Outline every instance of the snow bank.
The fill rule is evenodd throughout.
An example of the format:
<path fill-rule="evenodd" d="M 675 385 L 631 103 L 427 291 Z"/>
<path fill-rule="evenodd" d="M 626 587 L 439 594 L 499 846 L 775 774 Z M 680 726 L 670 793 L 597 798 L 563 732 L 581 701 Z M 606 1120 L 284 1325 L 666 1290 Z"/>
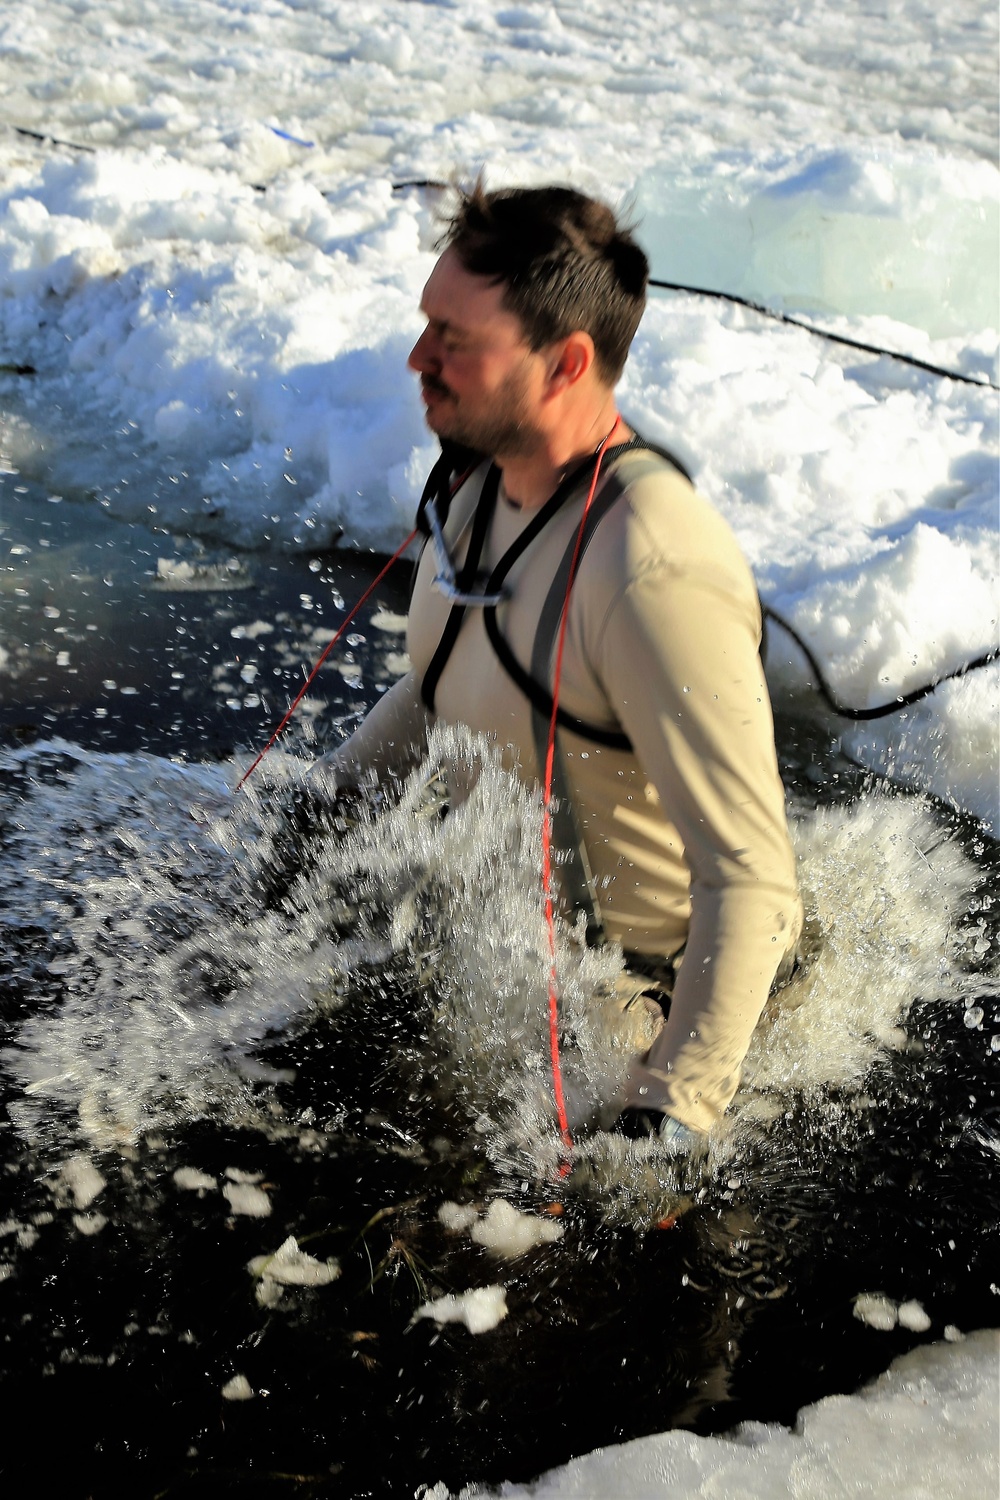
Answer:
<path fill-rule="evenodd" d="M 958 1345 L 926 1345 L 897 1360 L 883 1376 L 857 1394 L 831 1396 L 801 1411 L 794 1430 L 748 1422 L 727 1436 L 702 1438 L 677 1430 L 594 1452 L 546 1475 L 529 1486 L 506 1484 L 491 1492 L 474 1485 L 461 1490 L 461 1500 L 493 1493 L 510 1500 L 531 1496 L 541 1500 L 590 1500 L 596 1496 L 627 1495 L 630 1500 L 659 1500 L 666 1493 L 695 1497 L 741 1496 L 741 1500 L 772 1500 L 778 1494 L 808 1500 L 819 1496 L 876 1493 L 891 1494 L 895 1500 L 924 1500 L 932 1491 L 936 1500 L 978 1500 L 996 1493 L 1000 1475 L 1000 1452 L 996 1392 L 1000 1369 L 1000 1341 L 996 1332 L 986 1329 Z M 441 1483 L 422 1490 L 422 1500 L 450 1500 L 450 1492 Z"/>
<path fill-rule="evenodd" d="M 9 166 L 0 210 L 0 359 L 35 367 L 35 380 L 0 379 L 18 410 L 5 439 L 13 465 L 43 473 L 63 493 L 89 485 L 112 513 L 246 547 L 395 547 L 406 533 L 433 450 L 404 361 L 419 327 L 419 291 L 431 265 L 428 195 L 393 192 L 386 176 L 351 175 L 324 189 L 291 175 L 256 193 L 233 172 L 190 163 L 159 147 Z M 952 671 L 996 642 L 996 394 L 867 357 L 706 299 L 653 294 L 621 391 L 622 408 L 643 432 L 677 450 L 739 536 L 765 597 L 808 640 L 841 702 L 867 708 Z M 982 267 L 993 267 L 1000 175 L 992 165 L 898 145 L 888 150 L 858 143 L 781 152 L 753 147 L 650 168 L 635 188 L 655 272 L 753 293 L 815 314 L 866 338 L 978 375 L 997 374 L 996 291 Z M 998 671 L 994 668 L 883 724 L 849 729 L 849 751 L 864 763 L 945 797 L 989 820 L 996 814 L 995 723 Z M 770 665 L 773 684 L 818 708 L 802 654 L 775 628 Z M 633 184 L 619 175 L 602 187 L 614 199 Z"/>

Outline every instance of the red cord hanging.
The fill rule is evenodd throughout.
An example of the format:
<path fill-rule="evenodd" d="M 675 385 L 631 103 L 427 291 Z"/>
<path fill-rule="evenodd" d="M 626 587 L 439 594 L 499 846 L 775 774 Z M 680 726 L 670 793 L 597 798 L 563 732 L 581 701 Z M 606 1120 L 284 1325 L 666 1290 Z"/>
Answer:
<path fill-rule="evenodd" d="M 566 1112 L 559 1044 L 559 995 L 555 927 L 555 908 L 552 886 L 552 824 L 551 809 L 559 693 L 571 591 L 580 555 L 586 522 L 596 491 L 606 447 L 622 422 L 617 415 L 614 425 L 598 447 L 592 478 L 581 516 L 561 611 L 552 689 L 552 704 L 543 781 L 542 856 L 542 884 L 550 963 L 548 998 L 549 1039 L 553 1091 L 560 1134 L 566 1155 L 560 1165 L 559 1176 L 565 1177 L 570 1170 L 569 1153 L 574 1149 Z M 416 527 L 389 560 L 353 607 L 318 659 L 295 698 L 268 741 L 236 785 L 241 789 L 282 733 L 329 655 L 349 625 L 392 567 L 418 534 Z"/>
<path fill-rule="evenodd" d="M 542 882 L 550 961 L 548 1008 L 550 1053 L 553 1091 L 561 1139 L 567 1155 L 560 1164 L 559 1175 L 564 1178 L 570 1170 L 568 1154 L 574 1149 L 566 1112 L 559 1044 L 559 998 L 552 876 L 552 827 L 551 808 L 559 693 L 571 590 L 575 577 L 587 519 L 596 491 L 605 449 L 621 423 L 620 415 L 598 448 L 592 479 L 579 524 L 561 612 L 552 690 L 552 702 L 543 785 L 542 854 Z"/>
<path fill-rule="evenodd" d="M 240 790 L 278 739 L 311 685 L 325 661 L 359 611 L 409 545 L 413 542 L 418 533 L 415 528 L 389 560 L 352 608 L 316 662 L 300 690 L 268 741 L 250 766 L 237 783 L 236 790 Z"/>

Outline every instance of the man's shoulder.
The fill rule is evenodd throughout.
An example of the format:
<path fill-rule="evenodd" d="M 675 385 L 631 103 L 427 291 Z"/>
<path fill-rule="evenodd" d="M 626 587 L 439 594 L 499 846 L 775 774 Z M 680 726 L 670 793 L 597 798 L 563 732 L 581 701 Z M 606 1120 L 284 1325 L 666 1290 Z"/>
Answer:
<path fill-rule="evenodd" d="M 750 571 L 729 523 L 683 473 L 654 451 L 638 450 L 624 455 L 615 465 L 612 478 L 621 495 L 604 516 L 594 539 L 609 564 L 615 558 L 618 567 L 629 573 L 648 566 L 662 566 L 671 571 L 686 571 L 692 568 L 730 571 L 743 576 Z"/>

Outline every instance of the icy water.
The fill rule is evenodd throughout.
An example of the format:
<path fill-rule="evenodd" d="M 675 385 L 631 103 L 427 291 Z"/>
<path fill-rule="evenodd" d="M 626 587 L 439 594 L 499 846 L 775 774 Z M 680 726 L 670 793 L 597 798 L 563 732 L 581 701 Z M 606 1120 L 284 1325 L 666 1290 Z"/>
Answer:
<path fill-rule="evenodd" d="M 4 1089 L 0 1222 L 5 1480 L 69 1496 L 400 1496 L 427 1485 L 524 1479 L 594 1446 L 678 1425 L 709 1433 L 748 1419 L 791 1422 L 804 1402 L 856 1386 L 914 1344 L 997 1322 L 1000 1007 L 995 977 L 997 848 L 978 823 L 860 772 L 824 731 L 778 704 L 778 735 L 810 921 L 810 963 L 763 1020 L 727 1133 L 703 1159 L 679 1166 L 597 1129 L 621 1043 L 594 1021 L 594 996 L 616 965 L 561 938 L 568 1075 L 578 1143 L 572 1174 L 561 1182 L 542 1048 L 545 959 L 537 896 L 537 808 L 510 786 L 480 746 L 458 744 L 479 772 L 475 796 L 444 817 L 430 761 L 393 806 L 312 820 L 300 807 L 311 736 L 334 738 L 397 672 L 405 576 L 356 624 L 346 656 L 325 671 L 295 736 L 234 799 L 236 775 L 375 565 L 355 556 L 212 553 L 136 523 L 117 523 L 6 473 L 2 499 L 4 645 L 14 648 L 0 764 Z M 476 1290 L 461 1322 L 441 1323 L 417 1309 Z M 474 1307 L 504 1318 L 474 1334 Z"/>

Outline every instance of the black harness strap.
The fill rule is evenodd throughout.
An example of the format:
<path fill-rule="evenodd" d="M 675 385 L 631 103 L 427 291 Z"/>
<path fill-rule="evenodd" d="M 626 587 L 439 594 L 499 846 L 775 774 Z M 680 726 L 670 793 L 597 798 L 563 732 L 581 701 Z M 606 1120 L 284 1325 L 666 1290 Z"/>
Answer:
<path fill-rule="evenodd" d="M 568 474 L 547 502 L 538 511 L 497 564 L 483 586 L 483 593 L 501 593 L 504 581 L 513 566 L 575 490 L 590 469 L 594 459 L 590 455 Z M 490 466 L 476 508 L 466 559 L 455 583 L 462 592 L 470 592 L 478 579 L 479 563 L 496 505 L 501 473 L 495 464 Z M 493 649 L 505 670 L 537 710 L 551 717 L 553 699 L 545 686 L 519 663 L 497 625 L 495 606 L 483 607 L 484 626 Z M 430 712 L 435 712 L 435 691 L 451 653 L 465 615 L 466 605 L 454 604 L 421 686 L 421 699 Z M 454 490 L 450 482 L 455 468 L 457 451 L 449 444 L 431 471 L 421 499 L 416 522 L 426 532 L 424 513 L 429 499 L 436 496 L 442 525 Z M 612 749 L 630 750 L 630 742 L 623 733 L 587 723 L 559 708 L 556 722 L 582 737 Z M 651 452 L 691 482 L 691 475 L 674 455 L 638 436 L 607 450 L 604 460 L 612 462 L 630 452 Z M 592 506 L 582 546 L 586 546 L 597 523 L 612 501 L 601 504 L 599 495 Z M 563 590 L 567 583 L 569 562 L 564 558 Z M 464 459 L 477 459 L 469 450 L 460 450 Z"/>
<path fill-rule="evenodd" d="M 480 560 L 497 502 L 501 472 L 494 463 L 486 475 L 474 515 L 473 524 L 465 560 L 456 578 L 456 587 L 463 592 L 470 592 L 478 577 Z M 500 568 L 504 578 L 509 567 L 544 527 L 576 486 L 593 461 L 589 458 L 572 472 L 534 517 L 500 562 L 492 577 L 497 577 Z M 439 642 L 421 685 L 421 698 L 430 712 L 435 712 L 435 694 L 439 680 L 452 651 L 464 618 L 466 605 L 454 604 Z M 490 590 L 488 583 L 483 592 L 487 594 Z M 426 507 L 426 498 L 421 504 Z"/>
<path fill-rule="evenodd" d="M 533 735 L 540 772 L 544 773 L 553 706 L 552 696 L 545 684 L 551 679 L 553 650 L 568 589 L 575 553 L 578 564 L 604 516 L 622 495 L 626 486 L 616 474 L 610 472 L 590 507 L 577 550 L 575 533 L 559 564 L 542 607 L 528 672 L 519 662 L 500 631 L 494 606 L 483 607 L 484 627 L 500 663 L 531 703 Z M 599 946 L 606 938 L 586 845 L 570 792 L 567 771 L 557 740 L 553 764 L 551 813 L 556 846 L 561 851 L 560 881 L 571 908 L 586 913 L 588 946 Z M 512 567 L 585 478 L 595 460 L 589 456 L 565 478 L 548 501 L 539 509 L 482 585 L 484 594 L 498 594 Z M 491 464 L 476 506 L 468 549 L 455 586 L 465 593 L 480 579 L 479 564 L 497 502 L 501 472 Z M 436 688 L 459 635 L 467 605 L 455 603 L 420 687 L 424 706 L 434 713 Z M 631 742 L 623 732 L 587 723 L 559 708 L 556 723 L 581 737 L 614 749 L 631 750 Z M 636 437 L 607 451 L 606 459 L 612 461 L 634 451 L 657 456 L 641 469 L 644 474 L 664 461 L 691 481 L 686 469 L 672 455 Z M 446 506 L 454 490 L 449 487 L 454 462 L 444 453 L 429 477 L 418 514 L 419 525 L 430 496 Z"/>
<path fill-rule="evenodd" d="M 569 581 L 576 539 L 575 535 L 556 573 L 539 621 L 539 635 L 544 636 L 543 648 L 545 652 L 543 670 L 539 673 L 534 651 L 530 673 L 519 662 L 500 630 L 495 607 L 484 608 L 483 615 L 486 632 L 496 654 L 507 673 L 547 722 L 551 719 L 553 704 L 551 694 L 545 684 L 550 676 L 549 659 Z M 583 738 L 612 749 L 631 751 L 631 742 L 622 731 L 588 723 L 559 706 L 556 723 Z M 622 494 L 626 486 L 612 473 L 593 502 L 584 527 L 580 550 L 581 558 L 602 518 Z M 500 561 L 487 582 L 486 591 L 497 592 L 513 564 L 538 533 L 539 527 L 527 527 Z M 678 461 L 664 451 L 653 448 L 643 439 L 637 437 L 608 451 L 608 458 L 611 462 L 629 452 L 651 452 L 691 479 Z M 575 488 L 580 476 L 579 469 L 570 478 Z M 539 516 L 543 526 L 550 517 Z M 551 499 L 561 498 L 559 490 Z M 540 645 L 536 635 L 536 651 Z M 542 510 L 548 511 L 551 501 Z"/>
<path fill-rule="evenodd" d="M 551 679 L 553 655 L 571 578 L 574 555 L 578 564 L 603 518 L 627 488 L 618 474 L 612 473 L 593 501 L 580 538 L 579 554 L 574 534 L 555 573 L 539 617 L 531 658 L 532 726 L 538 765 L 543 768 L 547 758 L 553 699 L 540 686 Z M 606 940 L 599 902 L 582 827 L 571 795 L 565 759 L 557 737 L 553 759 L 552 787 L 555 794 L 550 810 L 556 845 L 564 855 L 560 875 L 563 889 L 573 909 L 586 913 L 588 946 L 600 946 Z M 597 737 L 597 726 L 587 725 L 568 714 L 557 714 L 557 721 L 592 740 Z M 626 735 L 604 729 L 601 742 L 616 748 L 632 749 Z M 659 461 L 651 458 L 641 469 L 641 473 L 654 471 Z M 628 483 L 640 476 L 631 468 Z"/>
<path fill-rule="evenodd" d="M 474 450 L 444 440 L 440 455 L 430 470 L 419 501 L 414 526 L 427 539 L 430 535 L 430 527 L 426 518 L 427 505 L 433 500 L 442 528 L 446 522 L 452 498 L 479 465 L 485 461 L 485 457 Z"/>
<path fill-rule="evenodd" d="M 574 557 L 581 559 L 600 521 L 625 490 L 617 475 L 611 474 L 591 505 L 580 540 L 579 553 L 575 533 L 555 573 L 541 611 L 533 645 L 530 676 L 526 674 L 497 630 L 502 652 L 490 636 L 499 657 L 518 685 L 525 678 L 525 690 L 532 706 L 532 729 L 538 766 L 544 774 L 549 746 L 553 700 L 541 685 L 552 678 L 552 658 L 566 600 Z M 553 755 L 551 817 L 555 846 L 561 851 L 560 883 L 572 910 L 586 914 L 586 938 L 589 947 L 601 946 L 607 940 L 584 835 L 571 794 L 565 760 L 557 737 Z M 583 722 L 560 710 L 556 722 L 574 728 Z M 630 749 L 627 736 L 606 731 L 607 735 Z M 506 665 L 505 654 L 509 656 L 517 675 Z M 583 726 L 589 739 L 595 726 Z"/>
<path fill-rule="evenodd" d="M 485 479 L 474 516 L 472 530 L 465 560 L 456 578 L 456 587 L 463 593 L 470 593 L 477 578 L 479 562 L 495 509 L 500 479 L 500 470 L 493 464 Z M 430 712 L 435 712 L 435 695 L 438 682 L 450 656 L 461 627 L 467 606 L 456 602 L 452 607 L 437 647 L 425 674 L 421 686 L 421 698 Z"/>

